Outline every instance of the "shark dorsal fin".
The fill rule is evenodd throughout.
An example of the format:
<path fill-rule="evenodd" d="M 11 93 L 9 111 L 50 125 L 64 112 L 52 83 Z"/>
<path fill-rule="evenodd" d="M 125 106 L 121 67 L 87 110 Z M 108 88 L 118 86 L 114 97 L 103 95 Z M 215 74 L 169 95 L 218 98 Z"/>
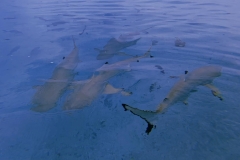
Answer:
<path fill-rule="evenodd" d="M 72 35 L 73 45 L 74 43 L 74 48 L 76 48 L 75 40 L 73 36 Z"/>

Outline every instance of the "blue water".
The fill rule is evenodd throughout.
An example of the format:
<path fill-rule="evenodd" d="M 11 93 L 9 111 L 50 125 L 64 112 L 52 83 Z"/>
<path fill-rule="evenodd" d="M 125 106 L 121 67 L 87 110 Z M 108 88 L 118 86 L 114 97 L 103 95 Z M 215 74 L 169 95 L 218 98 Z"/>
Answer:
<path fill-rule="evenodd" d="M 113 1 L 108 0 L 104 1 L 93 0 L 89 1 L 65 0 L 60 1 L 50 0 L 2 0 L 0 7 L 0 69 L 1 73 L 0 82 L 1 86 L 0 95 L 0 159 L 7 160 L 22 159 L 26 160 L 55 159 L 61 160 L 72 159 L 94 160 L 105 159 L 141 160 L 150 159 L 200 159 L 218 160 L 225 159 L 236 160 L 240 158 L 240 102 L 239 98 L 240 88 L 240 20 L 240 2 L 236 1 L 213 0 L 209 1 L 186 0 L 178 1 L 165 0 Z M 153 40 L 159 42 L 152 47 L 151 54 L 154 58 L 146 58 L 137 63 L 131 63 L 131 71 L 115 76 L 108 81 L 116 87 L 125 88 L 134 93 L 130 96 L 123 96 L 119 94 L 101 95 L 93 101 L 91 105 L 82 109 L 69 112 L 62 111 L 61 107 L 66 98 L 67 93 L 61 97 L 56 107 L 48 112 L 40 113 L 29 110 L 32 106 L 31 100 L 35 92 L 34 86 L 43 84 L 46 79 L 50 78 L 53 70 L 73 48 L 72 35 L 79 50 L 80 61 L 75 71 L 79 73 L 75 77 L 75 81 L 85 80 L 91 77 L 96 69 L 102 66 L 106 61 L 113 63 L 130 57 L 118 55 L 106 60 L 95 60 L 98 53 L 94 48 L 101 48 L 113 37 L 118 37 L 123 34 L 138 32 L 141 38 L 136 45 L 121 50 L 126 53 L 134 55 L 141 55 L 147 51 Z M 216 64 L 223 67 L 222 75 L 214 80 L 214 85 L 220 89 L 224 99 L 223 102 L 213 96 L 207 88 L 201 87 L 189 97 L 187 106 L 179 102 L 169 107 L 165 114 L 159 115 L 156 128 L 148 136 L 145 132 L 147 124 L 143 120 L 129 112 L 125 112 L 121 104 L 126 103 L 138 108 L 148 110 L 155 110 L 157 105 L 162 101 L 177 79 L 172 79 L 168 76 L 177 76 L 183 74 L 185 70 L 191 70 L 209 64 Z M 174 46 L 175 36 L 186 42 L 186 47 L 178 47 Z M 159 65 L 164 69 L 165 75 L 154 66 Z"/>

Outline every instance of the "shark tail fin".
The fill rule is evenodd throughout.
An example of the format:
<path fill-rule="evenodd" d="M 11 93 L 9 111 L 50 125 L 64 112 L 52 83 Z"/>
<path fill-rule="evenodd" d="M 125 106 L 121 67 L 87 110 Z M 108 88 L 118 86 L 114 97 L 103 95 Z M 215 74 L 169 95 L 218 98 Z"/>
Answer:
<path fill-rule="evenodd" d="M 147 122 L 148 125 L 146 131 L 145 131 L 148 135 L 154 127 L 155 128 L 156 128 L 155 121 L 156 123 L 158 113 L 153 111 L 146 111 L 135 108 L 132 107 L 126 104 L 122 104 L 123 108 L 124 106 L 125 111 L 129 110 L 131 113 L 138 116 Z"/>

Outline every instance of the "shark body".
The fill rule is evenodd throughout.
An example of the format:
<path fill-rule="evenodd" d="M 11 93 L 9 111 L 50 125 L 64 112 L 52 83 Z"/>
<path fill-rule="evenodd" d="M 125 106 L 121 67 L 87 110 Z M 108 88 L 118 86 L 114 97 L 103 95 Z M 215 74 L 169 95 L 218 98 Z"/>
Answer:
<path fill-rule="evenodd" d="M 78 52 L 80 51 L 78 49 L 74 41 L 74 48 L 69 55 L 65 57 L 61 63 L 55 68 L 50 79 L 47 80 L 43 85 L 36 88 L 37 90 L 35 94 L 32 99 L 32 101 L 33 107 L 30 109 L 37 112 L 45 112 L 51 109 L 56 106 L 56 104 L 60 96 L 62 95 L 74 78 L 75 75 L 74 70 L 77 66 L 79 62 Z"/>
<path fill-rule="evenodd" d="M 143 119 L 148 123 L 148 126 L 146 132 L 148 134 L 150 133 L 153 127 L 155 127 L 156 126 L 152 123 L 156 118 L 157 115 L 164 112 L 168 107 L 180 101 L 184 102 L 184 104 L 187 104 L 187 99 L 190 95 L 192 91 L 193 91 L 199 86 L 205 86 L 211 90 L 214 96 L 217 96 L 220 100 L 224 100 L 223 99 L 220 92 L 216 87 L 212 85 L 214 78 L 218 77 L 221 75 L 221 71 L 222 67 L 213 65 L 209 65 L 211 66 L 205 66 L 198 68 L 191 72 L 186 74 L 186 75 L 181 76 L 179 81 L 175 84 L 167 95 L 164 99 L 157 107 L 156 111 L 146 111 L 135 108 L 130 106 L 126 104 L 122 104 L 125 110 L 129 110 L 130 111 L 134 114 L 139 116 Z"/>
<path fill-rule="evenodd" d="M 99 53 L 97 57 L 97 60 L 102 60 L 111 58 L 115 55 L 128 55 L 123 52 L 121 52 L 119 51 L 125 48 L 129 47 L 136 44 L 137 42 L 140 38 L 134 40 L 128 41 L 121 41 L 115 38 L 111 38 L 103 48 L 104 49 L 99 49 L 95 48 Z"/>
<path fill-rule="evenodd" d="M 99 52 L 98 57 L 97 55 L 97 60 L 102 60 L 111 58 L 116 55 L 124 55 L 131 56 L 133 55 L 129 55 L 123 52 L 121 52 L 122 49 L 135 45 L 141 38 L 142 35 L 148 34 L 148 31 L 146 31 L 155 26 L 152 26 L 145 29 L 137 31 L 125 33 L 117 37 L 111 38 L 103 48 L 104 49 L 100 49 L 96 48 L 94 49 Z M 154 46 L 154 43 L 153 44 Z"/>
<path fill-rule="evenodd" d="M 137 62 L 139 59 L 144 58 L 150 56 L 150 48 L 144 55 L 140 56 L 133 57 L 122 61 L 117 62 L 113 64 L 106 64 L 96 70 L 96 73 L 92 76 L 93 77 L 85 82 L 78 84 L 78 82 L 76 82 L 76 87 L 74 87 L 74 89 L 73 93 L 69 96 L 67 100 L 63 106 L 63 109 L 66 110 L 80 109 L 90 105 L 94 99 L 95 100 L 100 94 L 112 94 L 121 92 L 124 95 L 129 95 L 131 94 L 123 90 L 125 89 L 119 88 L 115 88 L 106 82 L 110 79 L 110 78 L 119 74 L 126 71 L 126 70 L 123 66 L 129 65 L 132 62 Z"/>

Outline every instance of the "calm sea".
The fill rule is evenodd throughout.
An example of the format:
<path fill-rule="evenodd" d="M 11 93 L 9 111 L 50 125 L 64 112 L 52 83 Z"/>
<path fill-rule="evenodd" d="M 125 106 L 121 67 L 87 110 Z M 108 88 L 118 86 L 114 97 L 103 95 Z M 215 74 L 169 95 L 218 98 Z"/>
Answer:
<path fill-rule="evenodd" d="M 49 160 L 108 160 L 160 160 L 188 160 L 223 160 L 227 159 L 236 160 L 240 159 L 240 102 L 239 96 L 240 90 L 240 12 L 239 8 L 240 2 L 236 0 L 225 1 L 221 0 L 131 0 L 106 0 L 102 1 L 94 0 L 1 0 L 0 11 L 0 134 L 0 159 L 5 160 L 25 159 L 38 160 L 42 159 Z M 145 58 L 120 67 L 127 67 L 127 71 L 108 79 L 107 82 L 118 88 L 122 88 L 133 93 L 129 96 L 124 96 L 118 93 L 108 95 L 100 93 L 89 105 L 81 109 L 69 111 L 63 111 L 62 106 L 70 94 L 74 92 L 74 87 L 61 95 L 55 107 L 47 112 L 40 113 L 29 110 L 33 107 L 32 99 L 38 87 L 48 81 L 57 65 L 61 63 L 74 47 L 73 38 L 79 50 L 79 63 L 75 71 L 74 82 L 90 79 L 99 67 L 107 62 L 111 64 L 130 57 L 125 54 L 136 55 L 143 55 L 154 42 L 151 51 L 152 58 Z M 156 127 L 148 136 L 145 132 L 147 123 L 139 117 L 125 111 L 121 104 L 125 103 L 137 108 L 154 111 L 164 98 L 178 79 L 169 77 L 182 75 L 186 71 L 190 72 L 199 67 L 212 64 L 222 66 L 222 75 L 214 79 L 213 84 L 222 92 L 223 102 L 213 96 L 210 90 L 204 86 L 200 86 L 188 97 L 188 106 L 180 102 L 170 106 L 164 114 L 160 114 L 156 122 Z M 115 43 L 110 43 L 112 38 L 123 40 L 120 44 L 139 38 L 136 44 L 128 47 L 122 45 L 113 51 L 123 54 L 115 54 L 112 58 L 97 60 L 97 56 L 107 43 L 110 48 L 117 48 Z M 186 46 L 176 46 L 175 41 L 180 39 Z"/>

